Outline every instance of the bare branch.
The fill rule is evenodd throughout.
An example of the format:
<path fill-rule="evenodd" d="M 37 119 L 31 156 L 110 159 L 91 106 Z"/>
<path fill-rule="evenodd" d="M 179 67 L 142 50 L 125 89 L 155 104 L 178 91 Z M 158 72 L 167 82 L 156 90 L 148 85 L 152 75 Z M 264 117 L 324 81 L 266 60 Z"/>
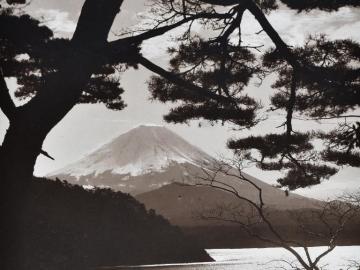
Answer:
<path fill-rule="evenodd" d="M 41 154 L 48 158 L 52 160 L 55 160 L 53 157 L 48 154 L 49 153 L 43 150 L 41 150 L 40 153 Z"/>
<path fill-rule="evenodd" d="M 322 237 L 328 237 L 328 248 L 323 252 L 312 259 L 306 241 L 302 243 L 287 239 L 274 225 L 265 211 L 261 188 L 242 172 L 241 160 L 232 161 L 235 165 L 222 161 L 215 161 L 210 168 L 203 168 L 203 175 L 194 176 L 200 181 L 193 184 L 196 186 L 205 186 L 221 190 L 233 195 L 239 200 L 247 203 L 255 212 L 251 213 L 241 206 L 234 207 L 227 205 L 217 208 L 217 211 L 209 211 L 210 215 L 202 214 L 202 218 L 210 220 L 223 221 L 237 224 L 250 235 L 260 240 L 283 248 L 289 251 L 296 259 L 303 268 L 307 270 L 316 270 L 320 269 L 318 265 L 321 259 L 330 253 L 336 246 L 336 241 L 340 234 L 344 229 L 347 222 L 353 218 L 359 209 L 358 202 L 358 197 L 352 195 L 350 200 L 356 202 L 351 204 L 338 201 L 332 201 L 322 205 L 321 211 L 317 209 L 311 212 L 311 216 L 298 216 L 296 222 L 301 230 L 311 236 Z M 253 199 L 249 199 L 244 195 L 240 194 L 238 190 L 230 180 L 222 179 L 223 176 L 228 176 L 241 182 L 245 182 L 255 187 L 260 205 Z M 328 231 L 328 235 L 307 229 L 305 225 L 306 220 L 320 222 Z M 263 229 L 259 232 L 253 229 L 257 224 L 264 224 L 271 234 L 271 236 L 263 236 Z M 295 246 L 302 246 L 305 253 L 305 257 L 292 247 Z M 259 218 L 258 222 L 254 221 L 255 216 Z M 233 211 L 244 211 L 239 213 Z"/>

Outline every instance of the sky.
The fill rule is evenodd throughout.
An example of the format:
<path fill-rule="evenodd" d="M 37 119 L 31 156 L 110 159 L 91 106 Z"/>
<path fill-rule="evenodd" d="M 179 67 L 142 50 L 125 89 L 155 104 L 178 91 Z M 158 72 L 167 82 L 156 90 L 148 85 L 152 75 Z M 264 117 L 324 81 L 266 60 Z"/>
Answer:
<path fill-rule="evenodd" d="M 163 125 L 174 131 L 187 140 L 215 157 L 222 155 L 230 156 L 230 152 L 226 148 L 226 141 L 231 138 L 249 135 L 250 131 L 233 131 L 230 126 L 212 125 L 202 122 L 201 128 L 198 121 L 194 121 L 187 125 L 176 125 L 168 124 L 163 121 L 163 116 L 172 106 L 149 100 L 149 94 L 146 83 L 152 73 L 142 68 L 138 70 L 130 69 L 121 75 L 121 84 L 125 91 L 123 98 L 128 106 L 123 111 L 113 111 L 106 109 L 104 105 L 77 105 L 50 133 L 45 140 L 43 148 L 55 157 L 55 162 L 41 156 L 37 160 L 34 174 L 41 176 L 58 169 L 77 160 L 96 149 L 103 144 L 134 127 L 140 124 L 152 124 Z M 310 34 L 326 33 L 332 38 L 350 38 L 360 42 L 360 9 L 341 8 L 338 12 L 328 13 L 317 11 L 304 14 L 298 14 L 285 8 L 268 15 L 268 19 L 286 42 L 290 45 L 302 44 L 305 38 Z M 71 38 L 84 0 L 32 0 L 26 11 L 40 19 L 55 32 L 55 36 Z M 350 168 L 343 168 L 339 173 L 320 185 L 310 188 L 298 190 L 297 193 L 308 196 L 323 199 L 334 196 L 345 190 L 360 188 L 360 169 Z M 119 16 L 115 20 L 109 39 L 116 39 L 116 34 L 120 33 L 122 29 L 139 23 L 145 11 L 144 1 L 125 0 Z M 181 32 L 181 28 L 173 31 L 167 35 L 153 39 L 145 43 L 142 49 L 144 55 L 163 67 L 167 66 L 166 48 L 172 44 L 172 38 Z M 245 13 L 242 25 L 244 43 L 255 45 L 263 44 L 267 47 L 272 46 L 271 42 L 264 33 L 253 35 L 261 29 L 249 13 Z M 270 121 L 266 121 L 251 131 L 252 134 L 262 134 L 271 132 L 284 121 L 284 115 L 273 113 Z M 251 83 L 247 91 L 257 98 L 265 102 L 271 94 L 271 77 L 263 82 L 262 87 L 257 87 L 255 82 Z M 333 125 L 335 121 L 329 121 L 322 123 L 298 121 L 294 124 L 295 128 L 314 128 L 328 131 Z M 274 184 L 278 173 L 264 172 L 251 167 L 248 172 L 262 180 Z M 0 143 L 5 133 L 8 123 L 4 116 L 0 111 Z M 7 79 L 8 87 L 13 90 L 17 87 L 15 78 Z M 199 26 L 194 29 L 202 31 Z"/>

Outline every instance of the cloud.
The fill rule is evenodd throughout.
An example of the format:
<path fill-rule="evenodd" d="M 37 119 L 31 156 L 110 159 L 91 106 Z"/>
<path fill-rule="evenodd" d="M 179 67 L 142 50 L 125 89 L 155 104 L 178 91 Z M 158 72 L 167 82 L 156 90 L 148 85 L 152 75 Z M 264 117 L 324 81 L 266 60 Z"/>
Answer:
<path fill-rule="evenodd" d="M 31 15 L 39 19 L 42 23 L 42 24 L 47 26 L 52 30 L 53 30 L 55 36 L 58 37 L 70 37 L 75 30 L 76 26 L 76 23 L 72 20 L 70 19 L 70 15 L 68 12 L 55 9 L 39 9 L 35 11 Z"/>
<path fill-rule="evenodd" d="M 308 36 L 323 33 L 327 35 L 332 39 L 344 39 L 349 38 L 355 40 L 360 41 L 360 33 L 358 30 L 360 27 L 360 9 L 348 8 L 342 8 L 336 12 L 329 13 L 321 11 L 314 11 L 306 13 L 298 13 L 292 10 L 286 8 L 282 8 L 266 16 L 274 28 L 280 35 L 285 42 L 291 46 L 302 45 Z M 272 42 L 264 31 L 259 34 L 254 34 L 262 29 L 260 25 L 250 13 L 246 12 L 244 15 L 242 23 L 242 36 L 244 45 L 265 45 L 265 47 L 274 46 Z"/>
<path fill-rule="evenodd" d="M 354 40 L 360 41 L 360 32 L 357 30 L 360 29 L 360 9 L 357 9 L 345 7 L 336 12 L 329 13 L 318 10 L 306 13 L 300 13 L 286 8 L 282 8 L 268 15 L 267 18 L 286 43 L 292 46 L 303 45 L 304 41 L 310 34 L 314 35 L 322 33 L 326 34 L 332 39 L 341 39 L 350 38 Z M 259 24 L 249 12 L 245 12 L 242 22 L 242 33 L 243 45 L 250 45 L 252 46 L 263 45 L 267 48 L 274 45 L 264 31 L 260 34 L 254 34 L 262 29 Z M 144 43 L 143 47 L 143 51 L 145 55 L 151 58 L 166 57 L 166 49 L 171 46 L 176 45 L 171 37 L 176 37 L 181 35 L 187 28 L 184 26 L 173 30 L 168 34 L 150 40 Z M 209 34 L 202 29 L 200 25 L 194 24 L 194 32 L 204 35 Z M 144 21 L 138 24 L 144 24 Z"/>
<path fill-rule="evenodd" d="M 310 34 L 318 34 L 323 33 L 327 34 L 330 38 L 337 39 L 351 38 L 356 40 L 360 40 L 360 35 L 358 31 L 360 24 L 360 9 L 347 8 L 342 8 L 336 12 L 330 13 L 319 11 L 315 11 L 307 13 L 302 13 L 298 14 L 295 12 L 290 10 L 284 9 L 275 12 L 269 16 L 269 20 L 287 42 L 292 45 L 297 45 L 302 44 L 305 38 Z"/>

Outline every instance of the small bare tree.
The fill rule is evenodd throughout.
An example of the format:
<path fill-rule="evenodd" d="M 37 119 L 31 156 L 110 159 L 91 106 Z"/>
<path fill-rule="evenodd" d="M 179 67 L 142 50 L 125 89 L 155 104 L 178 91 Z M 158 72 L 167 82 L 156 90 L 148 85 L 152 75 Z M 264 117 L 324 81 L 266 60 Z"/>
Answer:
<path fill-rule="evenodd" d="M 360 270 L 360 262 L 359 262 L 355 260 L 351 260 L 347 263 L 350 263 L 346 266 L 348 267 L 344 269 L 348 270 Z"/>
<path fill-rule="evenodd" d="M 321 204 L 316 210 L 298 211 L 295 213 L 289 213 L 294 220 L 296 225 L 304 237 L 302 241 L 289 239 L 284 233 L 279 230 L 271 216 L 273 212 L 271 212 L 264 199 L 264 193 L 262 187 L 243 171 L 244 167 L 241 157 L 229 160 L 217 160 L 210 166 L 202 167 L 202 174 L 194 175 L 195 182 L 189 184 L 197 186 L 205 186 L 224 191 L 235 197 L 242 204 L 238 205 L 218 205 L 199 214 L 202 219 L 233 223 L 238 225 L 251 236 L 271 245 L 283 248 L 290 252 L 296 259 L 296 263 L 287 261 L 284 267 L 287 269 L 297 269 L 316 270 L 323 269 L 319 265 L 321 259 L 331 252 L 336 247 L 339 236 L 344 230 L 347 224 L 358 214 L 360 206 L 360 193 L 344 195 L 341 199 L 321 203 Z M 327 242 L 327 249 L 315 257 L 311 256 L 309 249 L 309 241 L 316 238 Z M 256 194 L 256 199 L 242 194 L 239 188 L 239 183 L 251 185 L 254 189 Z M 294 246 L 302 247 L 305 255 L 294 248 Z M 259 226 L 263 227 L 267 228 L 267 234 L 262 230 L 258 230 Z M 289 196 L 288 190 L 284 190 L 285 194 Z"/>

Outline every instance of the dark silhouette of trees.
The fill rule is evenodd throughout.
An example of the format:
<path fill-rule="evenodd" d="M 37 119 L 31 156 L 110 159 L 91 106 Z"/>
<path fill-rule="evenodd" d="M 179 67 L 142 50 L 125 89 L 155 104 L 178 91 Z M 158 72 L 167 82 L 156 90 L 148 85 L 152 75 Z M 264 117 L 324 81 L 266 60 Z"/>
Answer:
<path fill-rule="evenodd" d="M 66 182 L 35 178 L 27 181 L 16 188 L 6 186 L 7 192 L 18 198 L 9 205 L 0 205 L 1 214 L 0 231 L 1 235 L 0 269 L 7 269 L 62 270 L 69 269 L 94 269 L 101 266 L 170 263 L 196 261 L 208 261 L 212 259 L 193 240 L 186 238 L 178 228 L 172 225 L 153 210 L 146 210 L 144 206 L 129 195 L 107 189 L 84 190 L 81 186 L 71 185 Z"/>
<path fill-rule="evenodd" d="M 140 31 L 131 28 L 127 34 L 114 41 L 106 41 L 115 17 L 120 11 L 123 0 L 98 1 L 85 0 L 73 37 L 69 40 L 54 38 L 50 30 L 26 14 L 14 14 L 12 6 L 22 1 L 9 1 L 1 7 L 1 83 L 1 98 L 0 107 L 11 123 L 0 150 L 0 167 L 3 179 L 25 179 L 31 177 L 36 158 L 41 153 L 51 157 L 41 146 L 48 132 L 77 104 L 102 102 L 110 109 L 121 110 L 124 106 L 116 70 L 142 65 L 158 75 L 149 81 L 150 90 L 154 98 L 163 102 L 176 102 L 177 106 L 165 116 L 166 121 L 181 123 L 194 119 L 201 119 L 231 123 L 237 128 L 252 128 L 265 119 L 259 117 L 260 103 L 245 90 L 253 78 L 263 79 L 270 74 L 275 74 L 277 79 L 273 86 L 277 91 L 271 99 L 272 110 L 286 111 L 285 123 L 286 132 L 230 141 L 228 146 L 238 152 L 245 152 L 247 158 L 266 170 L 281 170 L 286 173 L 279 181 L 280 185 L 293 189 L 318 183 L 336 173 L 337 169 L 329 164 L 358 166 L 360 162 L 358 115 L 350 113 L 359 106 L 359 43 L 349 40 L 330 41 L 326 36 L 311 36 L 303 47 L 290 48 L 267 20 L 266 14 L 277 11 L 282 3 L 300 12 L 318 9 L 330 12 L 346 6 L 359 7 L 358 1 L 329 1 L 255 0 L 203 0 L 199 1 L 177 0 L 152 0 L 151 10 L 154 21 L 153 27 Z M 179 27 L 183 29 L 175 47 L 169 49 L 171 70 L 166 70 L 145 58 L 140 51 L 143 42 Z M 244 46 L 241 37 L 241 24 L 245 10 L 252 14 L 276 47 L 262 52 L 260 46 Z M 347 120 L 329 133 L 311 132 L 307 133 L 294 130 L 292 123 L 295 113 L 311 119 L 334 118 Z M 10 97 L 4 78 L 15 75 L 22 86 L 16 93 L 17 97 L 29 98 L 28 102 L 21 106 L 16 107 Z M 195 34 L 191 29 L 195 22 L 206 28 L 206 35 Z M 320 140 L 328 146 L 326 150 L 319 151 L 314 147 L 313 140 Z"/>

